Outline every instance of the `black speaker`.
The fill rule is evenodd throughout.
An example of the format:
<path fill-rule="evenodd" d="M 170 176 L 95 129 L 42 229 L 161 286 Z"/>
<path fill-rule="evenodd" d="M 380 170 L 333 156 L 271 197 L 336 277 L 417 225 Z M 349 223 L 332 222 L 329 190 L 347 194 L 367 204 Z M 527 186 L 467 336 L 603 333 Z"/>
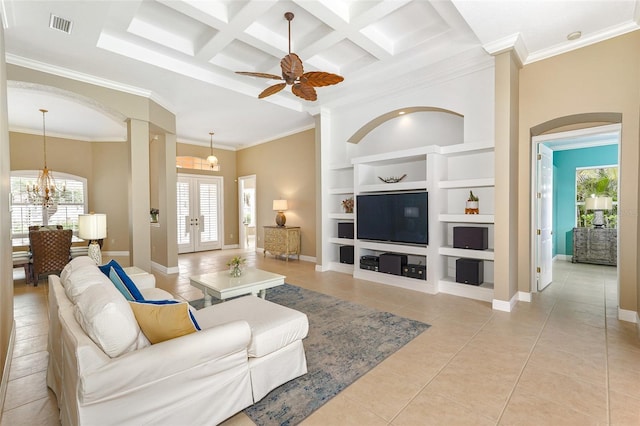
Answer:
<path fill-rule="evenodd" d="M 483 250 L 488 248 L 488 227 L 482 227 L 457 226 L 453 228 L 453 247 L 456 248 Z"/>
<path fill-rule="evenodd" d="M 354 237 L 354 226 L 353 222 L 346 222 L 342 223 L 338 223 L 338 238 L 342 238 L 353 239 Z"/>
<path fill-rule="evenodd" d="M 476 259 L 460 258 L 456 260 L 456 282 L 475 285 L 479 285 L 483 283 L 484 273 L 484 264 L 482 260 Z"/>
<path fill-rule="evenodd" d="M 354 264 L 354 247 L 352 246 L 340 246 L 340 263 L 350 264 Z"/>
<path fill-rule="evenodd" d="M 402 275 L 403 268 L 407 263 L 407 257 L 408 256 L 394 253 L 384 253 L 379 256 L 379 272 L 387 273 L 395 275 Z"/>

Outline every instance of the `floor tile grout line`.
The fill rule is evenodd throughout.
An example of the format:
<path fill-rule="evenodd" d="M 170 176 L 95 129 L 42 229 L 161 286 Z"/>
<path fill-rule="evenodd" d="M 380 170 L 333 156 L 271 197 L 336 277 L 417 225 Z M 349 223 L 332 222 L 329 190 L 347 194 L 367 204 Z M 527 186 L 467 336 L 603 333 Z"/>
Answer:
<path fill-rule="evenodd" d="M 445 362 L 443 366 L 439 368 L 435 374 L 429 379 L 425 385 L 421 387 L 418 391 L 398 412 L 392 419 L 390 423 L 396 420 L 397 417 L 414 401 L 416 397 L 428 387 L 432 382 L 451 362 L 461 351 L 465 349 L 470 342 L 474 339 L 495 316 L 495 312 L 492 312 L 490 316 L 468 340 Z M 466 407 L 466 408 L 470 408 L 463 404 L 458 401 L 453 401 L 455 402 Z"/>
<path fill-rule="evenodd" d="M 543 323 L 540 328 L 535 340 L 529 351 L 529 353 L 517 377 L 498 417 L 496 425 L 500 424 L 501 421 L 520 381 L 524 372 L 530 361 L 531 357 L 550 318 L 560 299 L 560 296 L 557 296 Z M 567 273 L 562 281 L 560 291 L 564 288 L 568 275 Z"/>

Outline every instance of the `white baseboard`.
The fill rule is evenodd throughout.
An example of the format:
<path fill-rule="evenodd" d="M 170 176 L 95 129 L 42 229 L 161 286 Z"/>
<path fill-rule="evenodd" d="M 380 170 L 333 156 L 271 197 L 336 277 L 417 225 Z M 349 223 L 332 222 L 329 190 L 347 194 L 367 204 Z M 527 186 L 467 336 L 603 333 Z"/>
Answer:
<path fill-rule="evenodd" d="M 329 270 L 328 268 L 322 268 L 324 267 L 320 264 L 316 264 L 315 267 L 315 271 L 318 272 L 325 272 Z"/>
<path fill-rule="evenodd" d="M 102 251 L 102 254 L 103 258 L 106 257 L 129 257 L 131 252 L 127 251 Z"/>
<path fill-rule="evenodd" d="M 518 300 L 518 293 L 517 293 L 509 300 L 511 301 L 505 301 L 494 299 L 493 298 L 492 305 L 492 309 L 507 312 L 511 312 L 515 306 Z"/>
<path fill-rule="evenodd" d="M 532 297 L 530 292 L 525 292 L 519 291 L 518 294 L 518 301 L 529 302 L 533 301 L 532 300 Z"/>
<path fill-rule="evenodd" d="M 559 260 L 563 261 L 567 261 L 571 262 L 572 255 L 560 254 L 556 254 L 553 259 L 553 261 L 557 261 Z"/>
<path fill-rule="evenodd" d="M 179 273 L 179 268 L 178 266 L 172 267 L 167 267 L 156 262 L 151 261 L 151 269 L 154 270 L 158 271 L 166 275 L 175 274 Z"/>
<path fill-rule="evenodd" d="M 12 322 L 12 327 L 8 343 L 7 353 L 6 358 L 4 361 L 4 366 L 2 378 L 0 384 L 0 413 L 4 412 L 4 404 L 6 396 L 10 372 L 14 349 L 15 341 L 15 321 Z"/>
<path fill-rule="evenodd" d="M 223 245 L 222 249 L 225 250 L 232 249 L 236 249 L 240 248 L 239 244 L 232 244 L 228 245 Z"/>
<path fill-rule="evenodd" d="M 314 263 L 316 262 L 316 257 L 310 256 L 301 255 L 300 258 L 300 260 Z"/>
<path fill-rule="evenodd" d="M 637 312 L 636 311 L 626 310 L 619 308 L 618 309 L 618 319 L 622 321 L 625 321 L 633 323 L 640 324 L 640 320 Z"/>

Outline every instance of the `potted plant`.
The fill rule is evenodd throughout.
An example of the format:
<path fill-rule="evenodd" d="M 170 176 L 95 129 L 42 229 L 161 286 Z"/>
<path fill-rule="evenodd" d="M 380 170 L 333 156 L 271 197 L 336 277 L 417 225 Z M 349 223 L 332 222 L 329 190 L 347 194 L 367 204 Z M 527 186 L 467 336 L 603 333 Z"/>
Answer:
<path fill-rule="evenodd" d="M 478 197 L 474 195 L 472 191 L 470 191 L 468 200 L 466 202 L 465 210 L 465 214 L 479 214 L 479 201 Z"/>
<path fill-rule="evenodd" d="M 158 221 L 159 209 L 155 208 L 151 208 L 150 210 L 150 214 L 151 222 L 153 223 L 157 223 Z"/>
<path fill-rule="evenodd" d="M 246 259 L 240 257 L 240 256 L 236 256 L 227 262 L 227 266 L 231 267 L 230 268 L 230 273 L 231 277 L 240 277 L 242 273 L 242 266 L 246 261 Z"/>
<path fill-rule="evenodd" d="M 342 206 L 345 211 L 345 213 L 353 213 L 354 205 L 354 201 L 353 197 L 351 197 L 342 201 Z"/>

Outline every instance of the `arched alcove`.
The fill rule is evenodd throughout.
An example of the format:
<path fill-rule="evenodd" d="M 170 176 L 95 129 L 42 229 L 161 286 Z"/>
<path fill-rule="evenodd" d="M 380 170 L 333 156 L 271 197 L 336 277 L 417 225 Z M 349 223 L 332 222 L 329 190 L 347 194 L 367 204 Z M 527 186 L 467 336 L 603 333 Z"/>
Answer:
<path fill-rule="evenodd" d="M 436 107 L 422 106 L 411 107 L 403 108 L 394 110 L 381 115 L 371 120 L 355 132 L 346 142 L 357 144 L 362 141 L 364 137 L 368 135 L 372 131 L 388 121 L 410 114 L 421 112 L 438 112 L 455 115 L 462 118 L 464 116 L 454 111 Z"/>

